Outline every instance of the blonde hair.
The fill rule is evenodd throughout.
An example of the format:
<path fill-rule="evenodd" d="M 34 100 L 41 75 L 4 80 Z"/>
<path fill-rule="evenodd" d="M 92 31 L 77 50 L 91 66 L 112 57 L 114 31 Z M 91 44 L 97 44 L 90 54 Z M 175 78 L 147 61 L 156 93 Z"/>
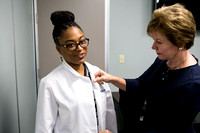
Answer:
<path fill-rule="evenodd" d="M 168 40 L 178 47 L 185 47 L 186 49 L 190 49 L 194 44 L 194 40 L 196 33 L 196 24 L 193 16 L 191 12 L 188 10 L 182 5 L 177 3 L 178 4 L 176 4 L 169 6 L 162 6 L 161 8 L 157 9 L 153 12 L 152 18 L 148 25 L 147 29 L 147 33 L 150 37 L 153 31 L 157 31 L 166 36 Z"/>

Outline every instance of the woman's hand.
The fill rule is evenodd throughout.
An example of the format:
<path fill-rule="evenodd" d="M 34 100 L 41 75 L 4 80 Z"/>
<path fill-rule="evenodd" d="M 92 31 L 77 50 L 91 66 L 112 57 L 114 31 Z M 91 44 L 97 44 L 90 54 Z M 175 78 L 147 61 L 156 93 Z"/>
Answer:
<path fill-rule="evenodd" d="M 124 91 L 126 91 L 126 83 L 125 79 L 112 75 L 103 71 L 104 70 L 99 70 L 98 72 L 94 74 L 95 77 L 94 82 L 97 82 L 101 84 L 104 84 L 104 82 L 109 83 L 111 83 L 115 86 L 119 88 Z"/>
<path fill-rule="evenodd" d="M 103 130 L 98 133 L 113 133 L 108 130 Z"/>
<path fill-rule="evenodd" d="M 101 84 L 105 84 L 102 82 L 110 83 L 112 79 L 112 75 L 107 73 L 102 70 L 99 70 L 98 72 L 94 74 L 95 78 L 94 82 L 97 82 Z"/>

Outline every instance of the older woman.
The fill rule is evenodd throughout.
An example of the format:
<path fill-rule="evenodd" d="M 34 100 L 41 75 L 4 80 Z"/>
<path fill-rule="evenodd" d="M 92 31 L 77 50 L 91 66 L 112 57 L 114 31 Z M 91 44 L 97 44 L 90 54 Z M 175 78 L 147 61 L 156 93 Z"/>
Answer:
<path fill-rule="evenodd" d="M 197 58 L 188 51 L 193 45 L 196 32 L 196 25 L 192 13 L 179 4 L 175 4 L 171 6 L 164 6 L 161 8 L 154 11 L 152 18 L 148 25 L 147 30 L 148 35 L 153 38 L 154 42 L 151 48 L 156 51 L 157 57 L 154 63 L 139 77 L 135 79 L 125 79 L 111 75 L 102 71 L 97 72 L 95 81 L 103 84 L 103 81 L 111 83 L 120 88 L 120 92 L 121 108 L 124 113 L 125 119 L 125 127 L 127 133 L 133 132 L 140 133 L 195 133 L 192 124 L 195 117 L 200 110 L 200 67 Z M 139 121 L 144 103 L 146 103 L 146 108 L 143 113 L 144 117 L 143 122 Z"/>

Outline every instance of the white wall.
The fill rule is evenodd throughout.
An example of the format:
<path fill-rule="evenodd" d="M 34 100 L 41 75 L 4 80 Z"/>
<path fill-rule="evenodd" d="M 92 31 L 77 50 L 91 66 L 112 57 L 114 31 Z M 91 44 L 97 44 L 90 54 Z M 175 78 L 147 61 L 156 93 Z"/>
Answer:
<path fill-rule="evenodd" d="M 35 59 L 33 35 L 33 21 L 32 12 L 33 0 L 2 0 L 0 6 L 0 18 L 1 16 L 0 27 L 1 30 L 0 35 L 0 97 L 0 133 L 34 133 L 36 102 L 36 87 L 35 64 Z"/>
<path fill-rule="evenodd" d="M 146 33 L 146 28 L 151 18 L 152 12 L 152 4 L 153 6 L 152 0 L 128 0 L 124 1 L 120 0 L 110 0 L 110 33 L 109 56 L 109 69 L 108 71 L 112 74 L 125 78 L 135 78 L 141 75 L 153 62 L 156 57 L 155 50 L 154 52 L 151 48 L 153 41 Z M 191 49 L 191 53 L 195 54 L 200 60 L 200 38 L 198 35 L 195 40 L 195 46 Z M 123 65 L 118 62 L 118 58 L 121 53 L 125 56 L 125 61 Z M 110 85 L 113 91 L 118 91 L 118 88 L 114 87 L 115 86 Z"/>

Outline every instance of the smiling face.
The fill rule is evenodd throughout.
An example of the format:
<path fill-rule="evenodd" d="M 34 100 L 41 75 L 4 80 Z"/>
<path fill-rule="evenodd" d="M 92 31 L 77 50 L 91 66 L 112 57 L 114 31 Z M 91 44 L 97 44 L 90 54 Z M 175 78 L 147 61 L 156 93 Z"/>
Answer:
<path fill-rule="evenodd" d="M 88 48 L 87 46 L 83 48 L 79 45 L 78 45 L 76 50 L 74 51 L 68 51 L 70 50 L 66 47 L 62 47 L 57 45 L 56 48 L 58 52 L 62 55 L 65 60 L 70 66 L 74 68 L 80 66 L 85 60 L 87 53 Z M 85 40 L 85 38 L 84 34 L 79 28 L 75 27 L 71 27 L 64 31 L 60 37 L 58 37 L 59 44 L 62 45 L 69 45 L 73 43 L 79 43 L 81 41 Z"/>
<path fill-rule="evenodd" d="M 178 52 L 178 47 L 176 46 L 167 39 L 166 36 L 165 36 L 160 33 L 156 31 L 155 31 L 151 33 L 151 37 L 153 38 L 154 42 L 152 46 L 152 49 L 156 51 L 157 54 L 159 59 L 164 60 L 169 60 L 174 59 Z"/>

